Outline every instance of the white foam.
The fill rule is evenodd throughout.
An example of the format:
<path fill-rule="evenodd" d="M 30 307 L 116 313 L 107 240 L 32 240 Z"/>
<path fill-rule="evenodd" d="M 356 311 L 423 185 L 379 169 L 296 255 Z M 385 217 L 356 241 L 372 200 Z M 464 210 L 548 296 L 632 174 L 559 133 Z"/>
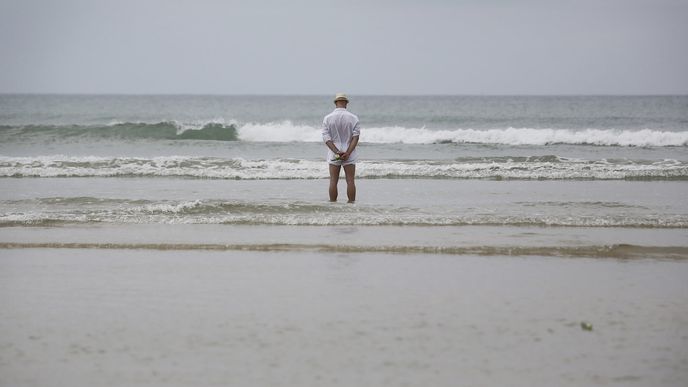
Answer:
<path fill-rule="evenodd" d="M 479 130 L 471 129 L 439 130 L 423 128 L 410 128 L 396 126 L 392 127 L 364 127 L 361 132 L 361 141 L 371 143 L 428 144 L 442 142 L 513 145 L 584 144 L 610 146 L 688 146 L 688 131 L 675 132 L 646 129 L 640 130 L 592 129 L 579 130 L 557 129 L 515 128 Z M 293 141 L 310 142 L 318 142 L 322 140 L 319 128 L 306 125 L 297 125 L 289 121 L 274 123 L 248 123 L 238 129 L 239 139 L 243 141 L 264 142 L 289 142 Z"/>
<path fill-rule="evenodd" d="M 198 120 L 191 122 L 185 122 L 173 121 L 178 128 L 178 134 L 188 130 L 200 130 L 209 125 L 217 125 L 228 126 L 232 125 L 236 127 L 239 123 L 235 120 L 226 120 L 221 117 L 216 117 L 216 118 L 204 120 Z"/>
<path fill-rule="evenodd" d="M 160 203 L 148 204 L 144 206 L 138 207 L 134 207 L 133 210 L 137 211 L 155 213 L 161 212 L 162 213 L 166 213 L 175 214 L 184 212 L 193 209 L 201 207 L 203 205 L 202 201 L 198 200 L 194 200 L 192 201 L 188 201 L 177 203 Z"/>
<path fill-rule="evenodd" d="M 278 123 L 270 123 L 264 124 L 252 123 L 248 123 L 238 128 L 238 136 L 241 141 L 263 142 L 317 142 L 322 141 L 322 137 L 320 129 L 305 125 L 295 125 L 289 120 Z"/>
<path fill-rule="evenodd" d="M 423 128 L 416 129 L 410 128 L 398 127 L 394 128 L 372 128 L 362 130 L 361 141 L 368 142 L 386 143 L 395 142 L 410 144 L 424 144 L 442 142 L 491 144 L 512 145 L 585 144 L 607 146 L 688 146 L 688 131 L 678 132 L 659 131 L 647 129 L 634 131 L 628 130 L 611 130 L 591 129 L 581 130 L 517 128 L 481 130 L 467 129 L 445 130 L 431 130 Z"/>
<path fill-rule="evenodd" d="M 0 157 L 0 177 L 74 177 L 161 176 L 231 179 L 316 179 L 328 177 L 327 165 L 321 160 L 287 159 L 249 160 L 238 158 L 229 159 L 181 156 L 170 156 L 149 158 L 131 157 L 112 158 L 91 156 L 81 157 L 56 155 L 32 157 Z M 559 158 L 533 161 L 492 160 L 464 162 L 458 161 L 443 162 L 422 160 L 414 161 L 363 161 L 358 164 L 357 176 L 364 178 L 391 178 L 520 179 L 661 179 L 688 178 L 688 164 L 674 160 L 667 160 L 648 163 L 623 162 L 616 163 L 605 160 L 593 161 Z"/>
<path fill-rule="evenodd" d="M 405 212 L 403 208 L 393 212 L 382 213 L 375 211 L 343 212 L 333 212 L 313 214 L 309 212 L 299 212 L 290 214 L 265 212 L 259 208 L 235 214 L 220 210 L 215 214 L 205 213 L 193 214 L 181 213 L 174 209 L 174 203 L 170 207 L 170 211 L 165 209 L 166 204 L 162 204 L 152 213 L 150 208 L 140 207 L 90 211 L 86 214 L 71 212 L 39 212 L 0 214 L 0 225 L 26 225 L 50 223 L 97 223 L 150 224 L 252 224 L 275 225 L 362 225 L 489 225 L 591 227 L 632 227 L 655 228 L 688 228 L 688 217 L 679 215 L 668 218 L 660 215 L 625 216 L 601 215 L 597 216 L 581 215 L 527 215 L 471 214 L 421 214 Z M 186 203 L 179 203 L 179 208 L 186 206 Z"/>

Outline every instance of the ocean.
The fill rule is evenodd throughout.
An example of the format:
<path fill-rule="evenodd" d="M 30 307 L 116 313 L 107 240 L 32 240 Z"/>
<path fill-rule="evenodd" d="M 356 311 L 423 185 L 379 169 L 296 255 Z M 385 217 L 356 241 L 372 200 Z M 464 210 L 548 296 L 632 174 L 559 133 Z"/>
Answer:
<path fill-rule="evenodd" d="M 221 224 L 261 225 L 450 226 L 473 225 L 503 226 L 664 228 L 681 229 L 688 227 L 688 96 L 353 96 L 349 109 L 362 120 L 361 159 L 356 171 L 359 184 L 358 203 L 351 207 L 327 203 L 327 167 L 320 132 L 321 118 L 334 108 L 328 96 L 233 96 L 1 95 L 0 100 L 0 226 L 139 224 Z"/>
<path fill-rule="evenodd" d="M 333 108 L 330 96 L 254 96 L 0 95 L 0 385 L 178 386 L 201 385 L 337 386 L 582 385 L 685 386 L 688 368 L 688 96 L 351 96 L 349 109 L 361 118 L 356 204 L 344 203 L 345 181 L 340 182 L 340 203 L 329 203 L 326 149 L 320 137 L 320 123 Z"/>

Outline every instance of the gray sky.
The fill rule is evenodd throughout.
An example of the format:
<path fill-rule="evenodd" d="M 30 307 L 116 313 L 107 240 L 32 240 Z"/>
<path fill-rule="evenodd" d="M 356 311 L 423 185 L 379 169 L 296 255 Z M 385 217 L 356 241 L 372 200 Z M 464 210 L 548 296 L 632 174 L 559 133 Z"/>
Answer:
<path fill-rule="evenodd" d="M 224 0 L 0 0 L 0 92 L 260 94 L 330 94 L 340 91 L 356 94 L 688 94 L 688 0 L 394 0 L 290 0 Z"/>

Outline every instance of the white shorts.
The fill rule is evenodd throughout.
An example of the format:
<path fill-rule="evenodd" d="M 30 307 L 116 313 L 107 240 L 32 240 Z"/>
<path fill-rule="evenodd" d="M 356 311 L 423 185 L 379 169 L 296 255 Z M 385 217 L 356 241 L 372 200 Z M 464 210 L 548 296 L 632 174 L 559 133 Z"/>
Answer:
<path fill-rule="evenodd" d="M 347 160 L 343 161 L 344 160 L 335 160 L 335 154 L 330 150 L 328 150 L 327 157 L 326 161 L 331 165 L 340 165 L 338 166 L 355 164 L 356 163 L 358 158 L 358 153 L 356 148 L 352 153 Z"/>
<path fill-rule="evenodd" d="M 356 160 L 353 160 L 349 159 L 345 161 L 340 160 L 336 160 L 334 161 L 330 160 L 327 162 L 331 165 L 343 166 L 350 165 L 354 165 L 356 164 Z"/>

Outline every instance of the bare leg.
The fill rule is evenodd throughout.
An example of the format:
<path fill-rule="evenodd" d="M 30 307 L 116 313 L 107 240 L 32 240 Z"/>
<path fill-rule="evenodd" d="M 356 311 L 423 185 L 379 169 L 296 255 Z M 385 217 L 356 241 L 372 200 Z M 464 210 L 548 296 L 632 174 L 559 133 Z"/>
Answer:
<path fill-rule="evenodd" d="M 354 203 L 356 198 L 356 188 L 354 180 L 355 176 L 355 164 L 350 164 L 343 167 L 346 175 L 347 191 L 348 203 Z"/>
<path fill-rule="evenodd" d="M 331 202 L 337 202 L 338 192 L 337 185 L 339 178 L 341 167 L 342 166 L 330 164 L 329 165 L 330 182 L 329 185 L 329 196 Z"/>

